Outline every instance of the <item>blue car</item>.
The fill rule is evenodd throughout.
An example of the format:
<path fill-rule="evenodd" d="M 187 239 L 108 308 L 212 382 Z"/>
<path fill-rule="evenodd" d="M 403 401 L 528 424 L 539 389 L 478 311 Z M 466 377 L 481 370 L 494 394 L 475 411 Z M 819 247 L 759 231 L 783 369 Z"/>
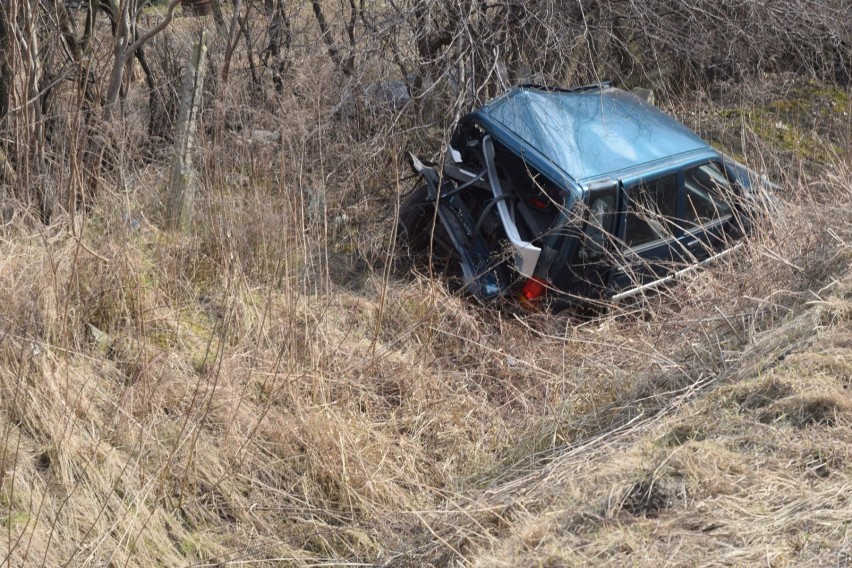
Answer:
<path fill-rule="evenodd" d="M 531 307 L 559 307 L 591 299 L 619 300 L 658 287 L 689 268 L 730 253 L 749 228 L 750 209 L 762 190 L 773 186 L 742 165 L 714 149 L 691 130 L 643 99 L 605 83 L 566 90 L 529 85 L 515 88 L 462 118 L 457 125 L 440 166 L 409 157 L 420 182 L 401 206 L 398 233 L 407 251 L 449 259 L 450 264 L 459 264 L 464 287 L 483 300 L 512 297 Z"/>

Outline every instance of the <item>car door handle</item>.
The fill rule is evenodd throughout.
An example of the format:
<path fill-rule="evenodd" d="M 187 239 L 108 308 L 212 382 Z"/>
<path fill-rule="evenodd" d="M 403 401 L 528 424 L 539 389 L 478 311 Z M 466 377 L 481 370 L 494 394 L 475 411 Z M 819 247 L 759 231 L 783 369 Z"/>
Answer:
<path fill-rule="evenodd" d="M 690 241 L 686 244 L 687 248 L 691 248 L 699 244 L 701 240 L 697 239 L 693 239 L 695 240 Z"/>

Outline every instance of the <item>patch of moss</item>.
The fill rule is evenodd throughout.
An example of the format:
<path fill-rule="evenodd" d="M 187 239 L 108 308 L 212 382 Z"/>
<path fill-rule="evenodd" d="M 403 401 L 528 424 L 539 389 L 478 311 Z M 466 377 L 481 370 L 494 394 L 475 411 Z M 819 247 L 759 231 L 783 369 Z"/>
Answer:
<path fill-rule="evenodd" d="M 840 150 L 835 144 L 820 139 L 811 131 L 803 131 L 797 124 L 798 120 L 790 120 L 789 112 L 780 110 L 781 103 L 774 102 L 765 107 L 756 107 L 748 110 L 738 109 L 729 109 L 721 112 L 721 116 L 741 122 L 769 145 L 778 150 L 792 153 L 798 156 L 823 164 L 833 163 L 834 156 L 841 154 Z"/>
<path fill-rule="evenodd" d="M 801 101 L 811 101 L 818 100 L 827 102 L 833 107 L 841 109 L 850 104 L 850 96 L 848 92 L 834 85 L 824 84 L 811 80 L 802 87 L 793 90 L 792 93 L 795 98 Z"/>
<path fill-rule="evenodd" d="M 675 425 L 661 437 L 657 441 L 658 444 L 665 447 L 674 447 L 679 446 L 689 441 L 701 441 L 706 439 L 706 434 L 703 429 L 694 424 L 685 423 L 681 423 Z"/>
<path fill-rule="evenodd" d="M 210 558 L 210 554 L 205 548 L 201 540 L 192 536 L 188 536 L 180 541 L 180 550 L 184 557 L 191 559 L 195 559 L 206 560 Z"/>
<path fill-rule="evenodd" d="M 10 511 L 8 515 L 0 517 L 0 526 L 7 529 L 29 524 L 30 516 L 28 512 L 22 511 Z"/>
<path fill-rule="evenodd" d="M 178 336 L 186 351 L 189 361 L 196 372 L 203 375 L 215 359 L 220 347 L 220 341 L 215 332 L 215 327 L 206 315 L 200 312 L 196 312 L 192 314 L 183 314 L 180 320 Z"/>
<path fill-rule="evenodd" d="M 176 344 L 176 336 L 173 330 L 165 328 L 155 328 L 147 332 L 147 338 L 150 344 L 162 349 L 167 350 L 173 349 Z"/>
<path fill-rule="evenodd" d="M 744 127 L 756 135 L 776 151 L 786 152 L 818 164 L 831 164 L 844 154 L 843 125 L 849 120 L 843 115 L 850 110 L 850 94 L 836 86 L 813 81 L 808 81 L 777 95 L 769 100 L 749 107 L 726 108 L 718 112 L 718 116 L 728 122 L 728 130 L 734 131 Z M 726 149 L 727 144 L 723 140 L 714 144 L 738 159 L 740 158 Z M 735 147 L 737 140 L 729 140 Z"/>

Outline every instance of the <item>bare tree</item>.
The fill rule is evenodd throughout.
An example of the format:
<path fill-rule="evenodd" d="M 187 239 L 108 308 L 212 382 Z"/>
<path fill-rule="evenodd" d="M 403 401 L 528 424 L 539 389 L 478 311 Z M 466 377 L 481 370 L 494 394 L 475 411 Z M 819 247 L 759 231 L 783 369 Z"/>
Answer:
<path fill-rule="evenodd" d="M 140 34 L 138 29 L 137 20 L 140 4 L 137 0 L 121 0 L 117 12 L 117 25 L 113 40 L 113 50 L 114 58 L 106 92 L 106 99 L 103 112 L 103 122 L 109 123 L 115 110 L 119 97 L 123 77 L 128 62 L 144 44 L 167 27 L 172 20 L 174 10 L 181 0 L 170 0 L 165 16 L 154 28 Z"/>
<path fill-rule="evenodd" d="M 211 45 L 211 60 L 220 66 L 220 73 L 209 78 L 207 90 L 222 88 L 240 70 L 249 73 L 251 102 L 276 100 L 275 94 L 284 95 L 300 58 L 307 58 L 318 44 L 338 79 L 333 88 L 366 99 L 378 92 L 370 86 L 380 81 L 402 83 L 412 105 L 393 107 L 397 117 L 417 124 L 450 122 L 464 110 L 518 82 L 535 82 L 562 85 L 612 79 L 626 86 L 649 84 L 664 93 L 696 88 L 709 81 L 733 79 L 759 72 L 784 70 L 813 76 L 848 80 L 852 49 L 849 11 L 844 0 L 770 0 L 760 3 L 707 0 L 660 0 L 638 3 L 627 0 L 506 0 L 391 0 L 385 3 L 362 0 L 236 0 L 228 26 L 218 19 L 222 43 Z M 120 114 L 121 102 L 128 89 L 127 68 L 135 59 L 143 71 L 149 102 L 149 137 L 171 138 L 172 121 L 161 119 L 166 103 L 162 94 L 174 77 L 163 77 L 164 57 L 162 31 L 169 26 L 180 0 L 170 0 L 151 25 L 140 19 L 143 0 L 88 0 L 84 13 L 72 12 L 62 0 L 31 1 L 7 0 L 0 2 L 0 124 L 2 131 L 4 180 L 24 199 L 38 204 L 47 219 L 57 188 L 70 185 L 50 181 L 52 168 L 69 166 L 85 174 L 71 179 L 78 204 L 95 194 L 113 145 L 107 136 Z M 76 101 L 79 124 L 61 126 L 71 101 Z M 383 129 L 398 123 L 380 117 Z M 110 27 L 97 29 L 105 14 Z M 66 142 L 72 130 L 81 140 Z M 176 34 L 168 40 L 180 44 Z"/>

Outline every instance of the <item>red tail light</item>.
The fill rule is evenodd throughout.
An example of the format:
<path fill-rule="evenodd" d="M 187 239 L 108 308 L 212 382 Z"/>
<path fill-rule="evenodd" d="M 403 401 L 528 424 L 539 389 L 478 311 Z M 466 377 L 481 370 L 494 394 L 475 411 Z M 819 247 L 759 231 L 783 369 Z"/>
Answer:
<path fill-rule="evenodd" d="M 536 197 L 529 199 L 529 203 L 539 210 L 544 210 L 548 208 L 549 202 L 545 201 L 542 199 Z"/>
<path fill-rule="evenodd" d="M 543 296 L 547 287 L 546 283 L 535 277 L 528 279 L 524 285 L 521 293 L 522 297 L 528 301 L 531 302 Z"/>

